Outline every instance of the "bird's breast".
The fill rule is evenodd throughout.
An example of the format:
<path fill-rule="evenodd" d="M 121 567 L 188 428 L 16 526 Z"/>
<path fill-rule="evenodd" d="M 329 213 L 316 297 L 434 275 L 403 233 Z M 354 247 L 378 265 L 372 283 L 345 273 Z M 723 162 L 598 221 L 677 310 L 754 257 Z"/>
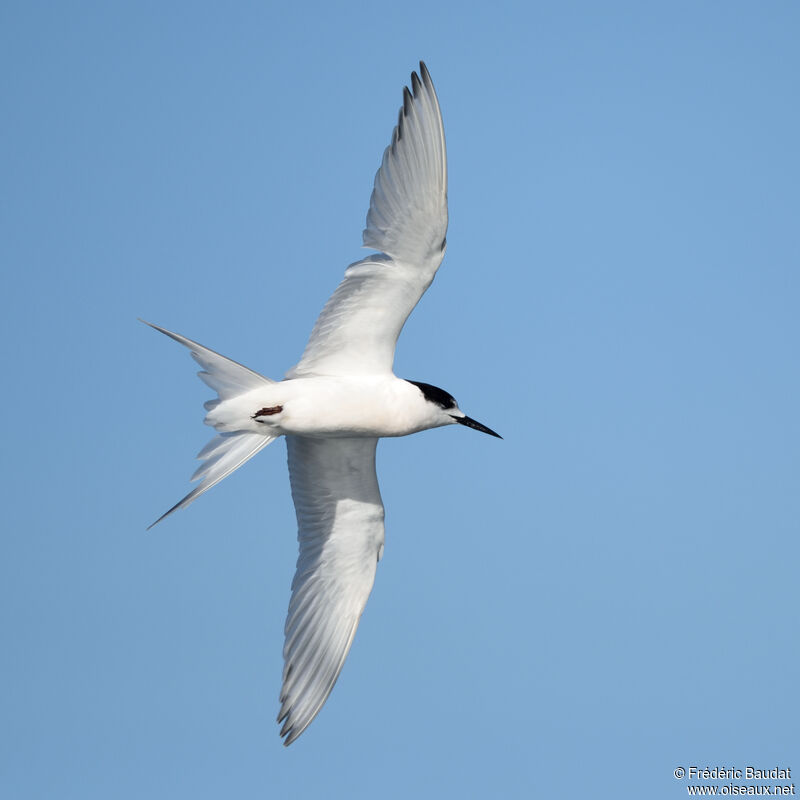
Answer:
<path fill-rule="evenodd" d="M 422 429 L 420 416 L 413 393 L 405 389 L 406 382 L 392 377 L 310 378 L 287 381 L 280 384 L 287 389 L 281 412 L 269 416 L 267 424 L 271 422 L 285 434 L 328 437 L 367 436 L 373 437 L 402 436 Z"/>

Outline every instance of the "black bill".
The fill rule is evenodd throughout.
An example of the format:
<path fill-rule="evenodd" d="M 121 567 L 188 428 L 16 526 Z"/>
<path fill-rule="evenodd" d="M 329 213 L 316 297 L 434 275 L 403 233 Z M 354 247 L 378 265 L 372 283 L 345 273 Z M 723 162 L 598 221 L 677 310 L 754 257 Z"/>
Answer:
<path fill-rule="evenodd" d="M 451 415 L 456 422 L 460 424 L 501 439 L 504 438 L 486 426 L 467 416 L 462 417 L 458 417 Z"/>

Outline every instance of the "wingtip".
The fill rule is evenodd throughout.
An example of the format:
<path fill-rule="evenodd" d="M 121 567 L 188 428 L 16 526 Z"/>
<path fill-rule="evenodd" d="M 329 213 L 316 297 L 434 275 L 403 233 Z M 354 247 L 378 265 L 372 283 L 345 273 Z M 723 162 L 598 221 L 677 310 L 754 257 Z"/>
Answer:
<path fill-rule="evenodd" d="M 301 734 L 305 731 L 308 726 L 308 723 L 298 729 L 287 719 L 280 731 L 279 736 L 283 739 L 282 743 L 285 747 L 289 747 L 292 743 L 298 739 Z"/>
<path fill-rule="evenodd" d="M 403 107 L 402 111 L 404 116 L 408 116 L 411 112 L 411 106 L 413 101 L 411 92 L 407 87 L 403 87 Z M 412 74 L 412 86 L 414 82 L 413 80 L 414 74 Z"/>
<path fill-rule="evenodd" d="M 278 717 L 277 721 L 281 726 L 279 731 L 279 735 L 283 740 L 282 744 L 287 747 L 303 732 L 295 729 L 294 723 L 290 718 L 290 709 L 282 709 Z"/>
<path fill-rule="evenodd" d="M 411 85 L 414 97 L 418 97 L 422 84 L 421 80 L 417 72 L 411 72 Z"/>
<path fill-rule="evenodd" d="M 422 80 L 426 85 L 431 85 L 432 81 L 429 71 L 424 61 L 420 60 L 419 64 L 420 76 Z"/>

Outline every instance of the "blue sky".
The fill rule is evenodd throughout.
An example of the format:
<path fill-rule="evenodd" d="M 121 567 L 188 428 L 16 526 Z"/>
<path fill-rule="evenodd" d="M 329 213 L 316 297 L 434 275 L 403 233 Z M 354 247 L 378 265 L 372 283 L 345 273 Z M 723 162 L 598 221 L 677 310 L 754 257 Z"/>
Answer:
<path fill-rule="evenodd" d="M 0 11 L 3 324 L 4 518 L 0 564 L 0 789 L 14 798 L 419 797 L 682 797 L 686 786 L 671 774 L 678 765 L 796 767 L 798 634 L 800 189 L 800 12 L 793 2 L 501 3 L 472 8 L 457 3 L 8 3 Z M 449 152 L 451 220 L 445 264 L 401 336 L 395 372 L 447 388 L 465 411 L 504 435 L 504 442 L 452 427 L 380 444 L 379 473 L 387 514 L 387 550 L 350 656 L 326 708 L 294 746 L 282 748 L 276 727 L 283 622 L 297 552 L 283 443 L 270 447 L 223 484 L 149 533 L 144 528 L 187 491 L 196 453 L 208 438 L 201 403 L 210 396 L 183 349 L 136 322 L 139 316 L 178 331 L 275 378 L 297 361 L 318 311 L 359 249 L 373 176 L 394 124 L 403 86 L 420 57 L 428 63 L 442 103 Z"/>

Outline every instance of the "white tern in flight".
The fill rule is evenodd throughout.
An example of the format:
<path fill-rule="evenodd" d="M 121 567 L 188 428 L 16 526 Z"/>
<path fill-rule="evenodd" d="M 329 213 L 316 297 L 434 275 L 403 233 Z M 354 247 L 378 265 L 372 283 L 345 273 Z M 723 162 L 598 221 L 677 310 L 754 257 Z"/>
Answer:
<path fill-rule="evenodd" d="M 429 384 L 397 378 L 392 372 L 396 342 L 405 321 L 431 283 L 444 256 L 448 221 L 446 148 L 442 119 L 436 92 L 424 62 L 411 76 L 411 92 L 406 86 L 398 122 L 376 175 L 362 245 L 380 252 L 347 267 L 344 278 L 320 314 L 299 363 L 280 381 L 271 380 L 179 334 L 151 326 L 187 347 L 202 369 L 198 376 L 219 395 L 205 404 L 205 422 L 219 433 L 198 453 L 203 462 L 192 477 L 200 484 L 156 522 L 196 499 L 281 435 L 286 438 L 291 489 L 298 522 L 299 553 L 285 628 L 284 665 L 278 720 L 286 746 L 293 742 L 317 715 L 334 686 L 350 648 L 384 549 L 384 511 L 374 466 L 378 438 L 402 436 L 441 426 L 460 424 L 494 436 L 498 434 L 464 414 L 450 393 Z"/>

